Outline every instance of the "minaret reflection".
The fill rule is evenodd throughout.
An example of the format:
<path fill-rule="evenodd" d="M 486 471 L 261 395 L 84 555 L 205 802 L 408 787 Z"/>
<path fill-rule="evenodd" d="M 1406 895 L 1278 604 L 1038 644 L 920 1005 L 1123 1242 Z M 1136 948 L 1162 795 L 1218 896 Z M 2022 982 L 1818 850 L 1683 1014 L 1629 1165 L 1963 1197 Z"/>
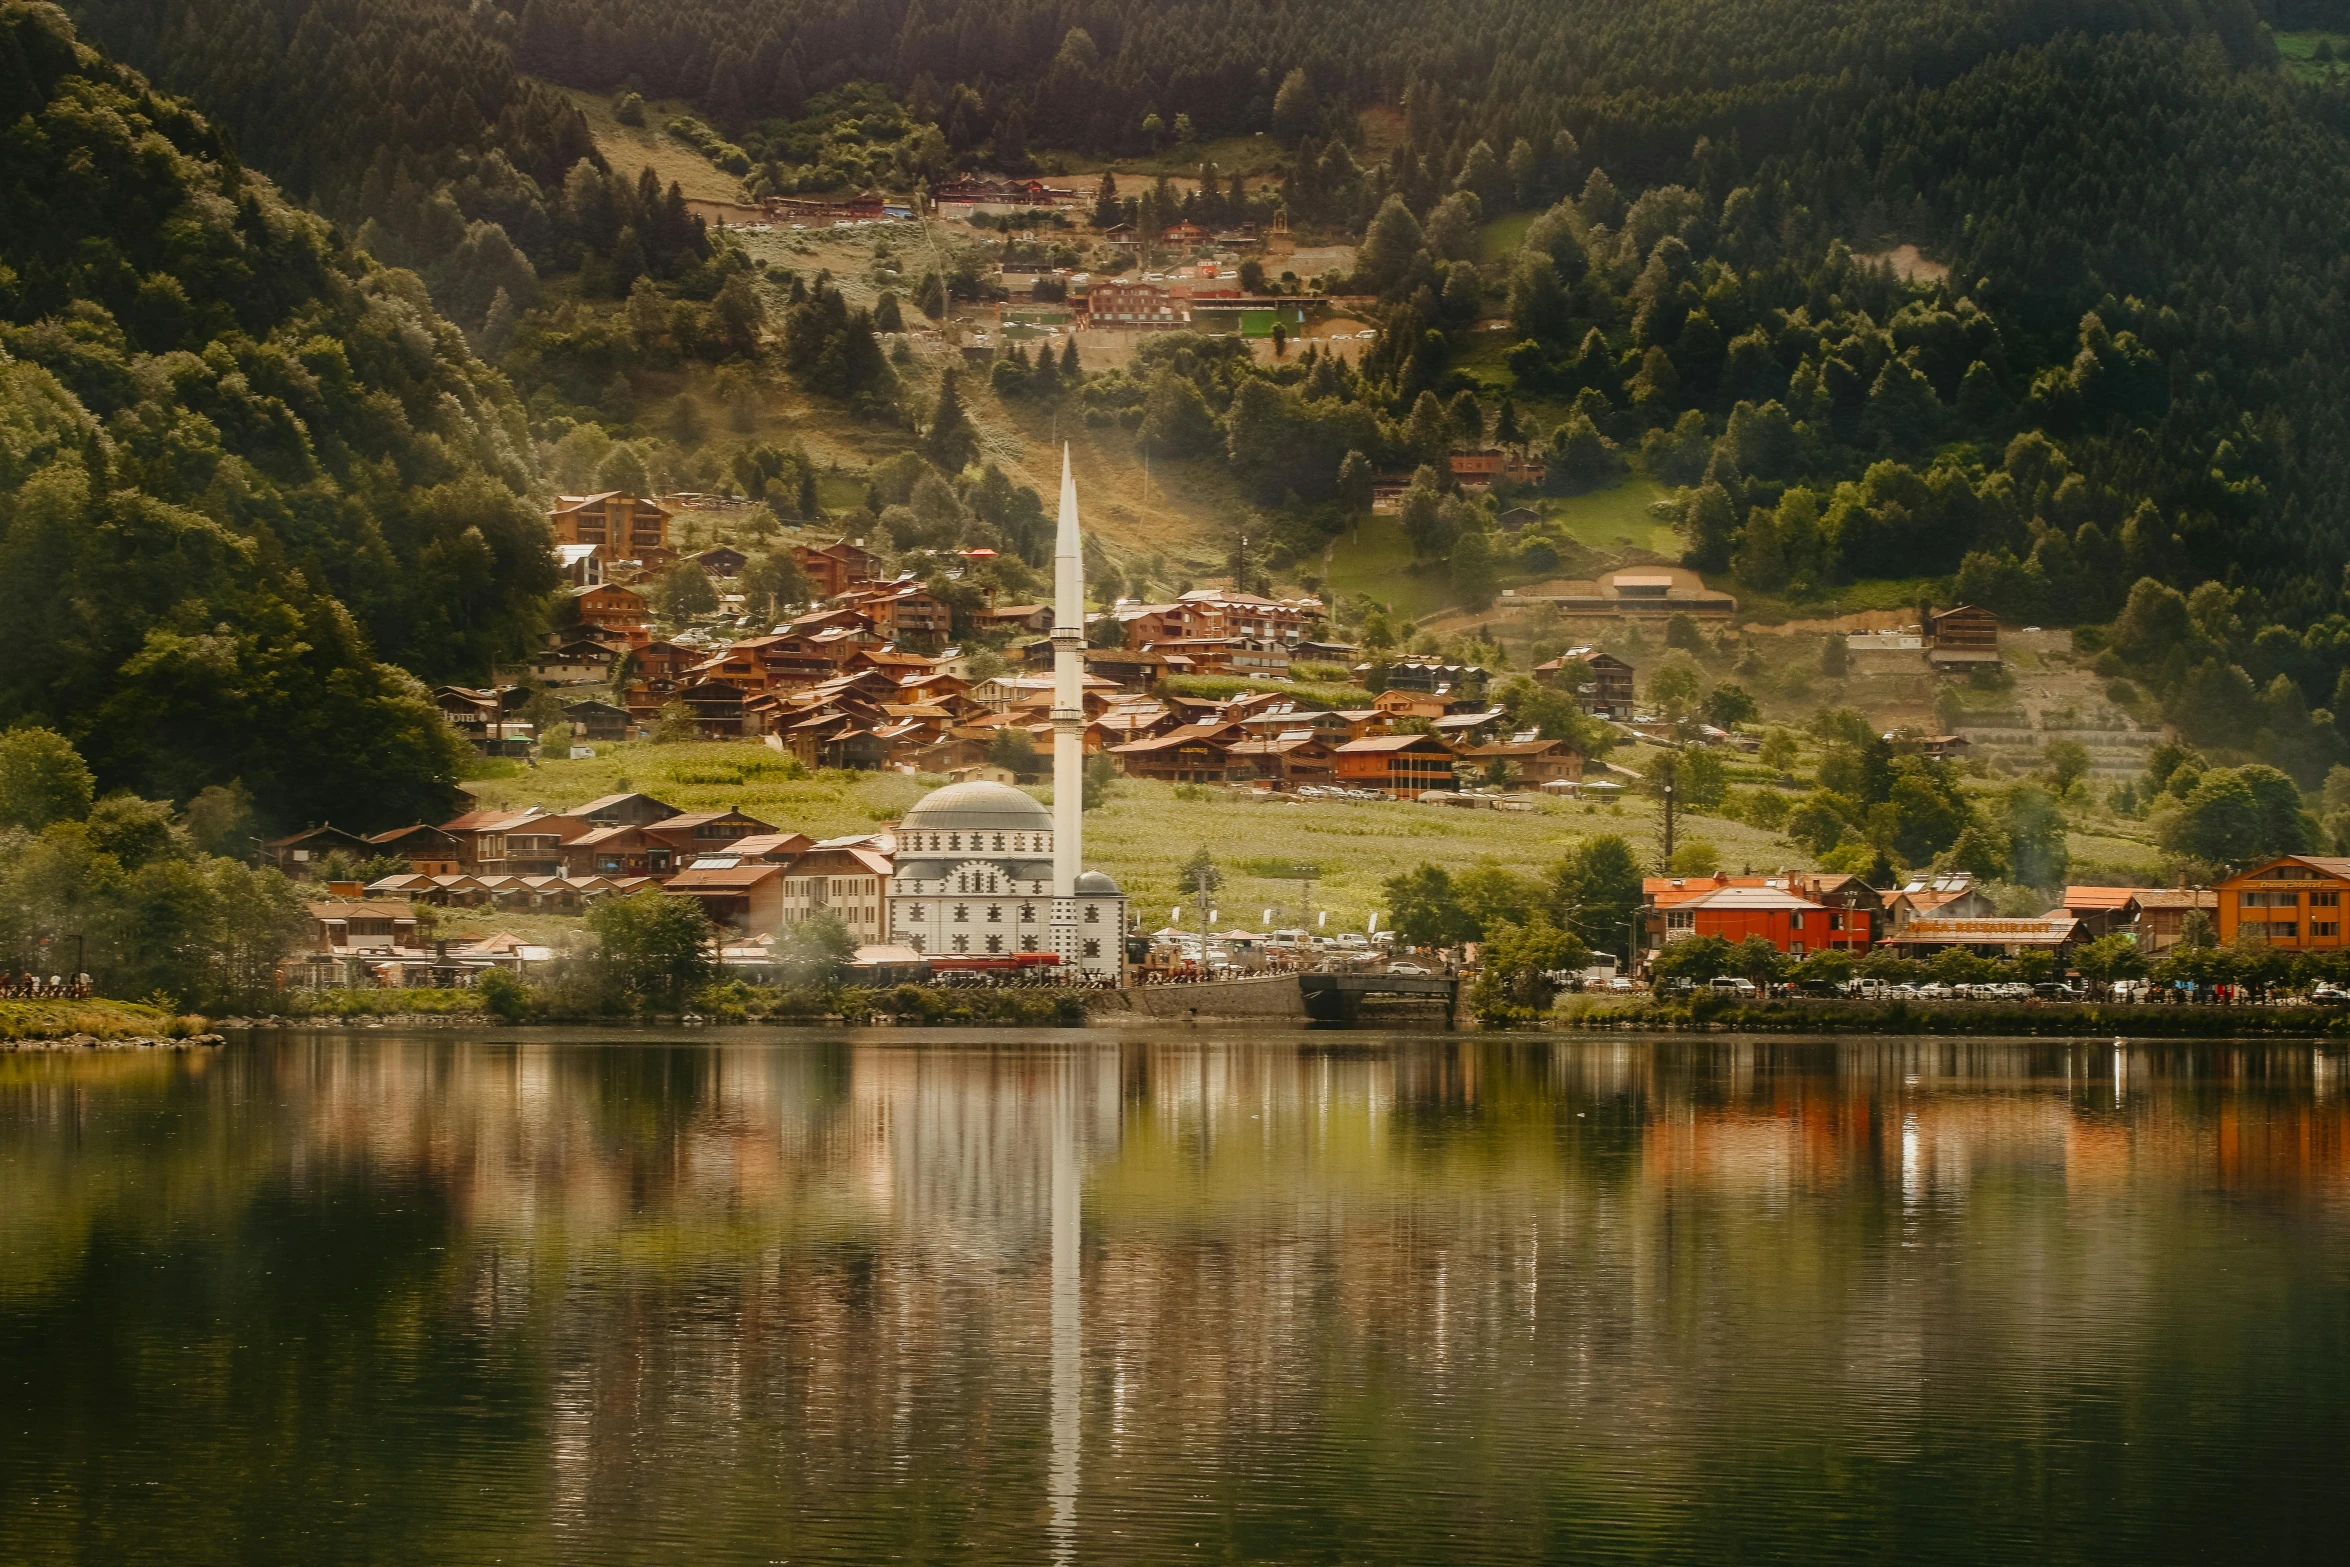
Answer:
<path fill-rule="evenodd" d="M 1055 1091 L 1052 1123 L 1051 1220 L 1051 1336 L 1049 1526 L 1053 1560 L 1058 1564 L 1073 1561 L 1082 1431 L 1082 1172 L 1078 1136 L 1077 1075 L 1080 1057 L 1065 1058 Z"/>
<path fill-rule="evenodd" d="M 1070 1563 L 1078 1553 L 1077 1512 L 1084 1460 L 1084 1202 L 1088 1172 L 1120 1154 L 1122 1106 L 1119 1047 L 1111 1044 L 972 1052 L 858 1049 L 852 1070 L 859 1119 L 873 1156 L 866 1183 L 901 1234 L 967 1263 L 991 1262 L 1001 1277 L 1024 1279 L 1004 1301 L 1007 1339 L 1047 1361 L 1025 1383 L 1044 1392 L 1046 1550 L 1052 1562 Z M 1022 1264 L 1045 1263 L 1041 1280 Z"/>

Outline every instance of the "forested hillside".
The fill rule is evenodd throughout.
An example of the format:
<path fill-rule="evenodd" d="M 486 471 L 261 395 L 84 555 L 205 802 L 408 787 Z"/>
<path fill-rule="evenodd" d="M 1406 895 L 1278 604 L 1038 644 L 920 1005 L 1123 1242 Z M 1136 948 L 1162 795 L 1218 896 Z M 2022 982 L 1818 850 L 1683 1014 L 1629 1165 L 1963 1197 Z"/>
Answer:
<path fill-rule="evenodd" d="M 45 722 L 73 738 L 106 786 L 185 800 L 206 785 L 241 782 L 269 822 L 340 818 L 353 827 L 410 820 L 446 807 L 457 756 L 419 680 L 483 676 L 492 657 L 528 645 L 553 582 L 543 523 L 531 499 L 538 463 L 517 402 L 410 280 L 377 264 L 244 170 L 212 124 L 79 42 L 56 8 L 7 0 L 0 14 L 0 406 L 0 619 L 10 640 L 0 667 L 0 723 Z"/>
<path fill-rule="evenodd" d="M 508 492 L 526 484 L 531 440 L 574 481 L 647 463 L 704 479 L 793 466 L 797 509 L 814 505 L 806 460 L 752 440 L 761 388 L 779 377 L 897 444 L 942 406 L 928 367 L 875 341 L 876 319 L 834 289 L 707 233 L 650 171 L 607 168 L 570 103 L 537 83 L 691 103 L 675 134 L 760 190 L 823 190 L 1121 155 L 1202 156 L 1217 137 L 1267 137 L 1277 182 L 1186 199 L 1131 183 L 1103 218 L 1292 219 L 1303 234 L 1358 243 L 1356 268 L 1321 285 L 1379 301 L 1381 340 L 1357 365 L 1309 352 L 1262 363 L 1227 342 L 1166 338 L 1119 372 L 1006 360 L 992 380 L 1006 403 L 1047 403 L 1169 459 L 1219 459 L 1254 510 L 1237 575 L 1301 570 L 1360 516 L 1374 471 L 1424 470 L 1404 512 L 1415 550 L 1468 605 L 1560 565 L 1566 538 L 1498 530 L 1492 508 L 1451 491 L 1440 457 L 1464 439 L 1540 452 L 1555 490 L 1604 488 L 1633 472 L 1665 485 L 1691 563 L 1756 599 L 1798 609 L 1869 581 L 2111 639 L 2117 699 L 2205 744 L 2273 756 L 2309 782 L 2344 748 L 2350 705 L 2350 312 L 2350 93 L 2339 70 L 2280 68 L 2274 29 L 2350 26 L 2345 0 L 1316 0 L 1261 4 L 880 0 L 491 0 L 463 9 L 416 0 L 80 0 L 92 33 L 229 124 L 236 152 L 338 221 L 364 256 L 414 269 L 442 311 L 530 396 L 529 430 L 501 403 L 508 445 L 480 460 Z M 293 507 L 270 531 L 394 658 L 426 675 L 481 658 L 531 589 L 453 612 L 427 570 L 378 583 L 347 564 L 410 538 L 387 518 L 412 503 L 321 437 L 320 459 L 364 524 Z M 141 270 L 108 306 L 126 363 L 182 344 L 149 333 L 164 287 Z M 53 286 L 22 265 L 16 317 L 53 344 L 90 340 Z M 344 289 L 381 303 L 402 289 L 307 227 Z M 118 418 L 73 347 L 44 357 L 101 419 Z M 499 396 L 442 327 L 433 373 Z M 684 384 L 701 374 L 738 434 L 714 434 Z M 1874 258 L 1907 244 L 1937 263 L 1903 277 Z M 983 268 L 957 263 L 956 296 L 984 294 Z M 947 472 L 964 515 L 981 481 Z"/>

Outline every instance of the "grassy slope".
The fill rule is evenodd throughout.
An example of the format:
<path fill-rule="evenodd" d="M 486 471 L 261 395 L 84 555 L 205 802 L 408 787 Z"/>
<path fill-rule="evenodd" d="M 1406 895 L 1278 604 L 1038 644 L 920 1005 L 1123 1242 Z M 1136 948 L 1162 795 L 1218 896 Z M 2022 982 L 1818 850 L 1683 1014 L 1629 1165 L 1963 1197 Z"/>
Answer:
<path fill-rule="evenodd" d="M 1570 537 L 1594 550 L 1611 551 L 1637 547 L 1677 560 L 1683 545 L 1674 527 L 1651 516 L 1649 507 L 1668 493 L 1662 485 L 1643 475 L 1634 475 L 1607 489 L 1561 499 L 1544 500 L 1535 503 L 1545 516 L 1563 525 Z"/>
<path fill-rule="evenodd" d="M 1490 263 L 1511 256 L 1523 243 L 1525 235 L 1537 213 L 1528 211 L 1504 215 L 1484 225 L 1480 232 L 1479 261 Z"/>
<path fill-rule="evenodd" d="M 741 183 L 661 128 L 675 115 L 696 113 L 692 105 L 679 101 L 648 101 L 645 106 L 646 124 L 642 127 L 622 126 L 612 116 L 612 97 L 571 88 L 554 87 L 582 110 L 598 148 L 615 169 L 633 177 L 637 171 L 650 165 L 665 187 L 674 180 L 687 198 L 736 203 L 742 199 Z"/>
<path fill-rule="evenodd" d="M 1442 611 L 1455 600 L 1449 577 L 1441 564 L 1416 564 L 1398 518 L 1374 515 L 1332 545 L 1326 575 L 1328 590 L 1341 594 L 1364 594 L 1395 612 L 1419 621 Z M 1533 503 L 1549 518 L 1559 521 L 1575 541 L 1610 555 L 1631 547 L 1677 558 L 1681 543 L 1673 529 L 1648 515 L 1649 504 L 1666 493 L 1659 484 L 1636 475 L 1608 489 L 1572 497 L 1542 499 Z"/>
<path fill-rule="evenodd" d="M 1417 620 L 1444 607 L 1454 597 L 1448 575 L 1440 565 L 1416 565 L 1399 520 L 1395 516 L 1377 515 L 1366 517 L 1355 531 L 1334 541 L 1329 554 L 1326 576 L 1327 591 L 1342 595 L 1364 594 L 1388 607 L 1391 612 Z"/>
<path fill-rule="evenodd" d="M 1202 162 L 1214 162 L 1220 178 L 1227 180 L 1235 171 L 1251 179 L 1278 175 L 1287 152 L 1277 139 L 1263 132 L 1220 138 L 1209 142 L 1167 146 L 1153 156 L 1120 158 L 1106 162 L 1097 156 L 1074 152 L 1040 153 L 1039 162 L 1052 178 L 1083 176 L 1095 181 L 1106 167 L 1118 177 L 1121 194 L 1131 196 L 1139 193 L 1128 176 L 1149 180 L 1164 172 L 1178 191 L 1194 189 Z"/>
<path fill-rule="evenodd" d="M 1504 814 L 1405 804 L 1256 805 L 1238 801 L 1177 799 L 1170 786 L 1127 779 L 1087 821 L 1088 863 L 1117 877 L 1154 928 L 1173 899 L 1176 868 L 1203 845 L 1226 867 L 1225 924 L 1255 924 L 1266 904 L 1297 903 L 1295 884 L 1243 874 L 1242 861 L 1315 862 L 1326 872 L 1314 891 L 1316 907 L 1333 909 L 1331 927 L 1360 929 L 1370 911 L 1384 908 L 1383 880 L 1424 860 L 1459 870 L 1487 856 L 1523 873 L 1541 873 L 1580 837 L 1621 832 L 1644 857 L 1655 854 L 1655 813 L 1641 800 L 1606 809 L 1551 804 L 1534 814 Z M 602 747 L 595 760 L 552 762 L 518 776 L 470 785 L 485 805 L 573 805 L 622 787 L 646 790 L 684 809 L 735 807 L 776 826 L 824 837 L 871 831 L 897 818 L 926 791 L 912 779 L 898 774 L 829 774 L 795 782 L 782 776 L 775 753 L 739 742 L 659 746 L 636 743 Z M 1808 864 L 1803 851 L 1739 823 L 1683 816 L 1682 839 L 1711 841 L 1731 868 L 1775 869 Z"/>
<path fill-rule="evenodd" d="M 2313 83 L 2326 81 L 2334 69 L 2311 58 L 2320 41 L 2330 43 L 2343 68 L 2350 69 L 2350 34 L 2312 30 L 2303 32 L 2277 33 L 2275 41 L 2285 71 L 2300 80 Z"/>

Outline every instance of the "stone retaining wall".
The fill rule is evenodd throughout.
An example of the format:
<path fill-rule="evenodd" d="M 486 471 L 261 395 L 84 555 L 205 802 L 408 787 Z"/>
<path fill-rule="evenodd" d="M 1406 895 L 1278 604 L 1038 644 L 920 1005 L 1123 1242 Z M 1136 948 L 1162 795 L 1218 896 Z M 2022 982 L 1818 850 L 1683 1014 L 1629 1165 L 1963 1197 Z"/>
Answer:
<path fill-rule="evenodd" d="M 1299 980 L 1293 973 L 1236 980 L 1134 987 L 1088 994 L 1089 1021 L 1107 1024 L 1193 1018 L 1306 1020 Z"/>

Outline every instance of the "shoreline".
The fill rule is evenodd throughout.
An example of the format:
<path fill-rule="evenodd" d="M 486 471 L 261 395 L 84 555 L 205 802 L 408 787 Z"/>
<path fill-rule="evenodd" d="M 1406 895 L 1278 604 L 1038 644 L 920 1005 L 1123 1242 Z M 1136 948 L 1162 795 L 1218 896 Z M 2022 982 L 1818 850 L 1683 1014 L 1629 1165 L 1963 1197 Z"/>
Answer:
<path fill-rule="evenodd" d="M 224 1047 L 229 1042 L 221 1033 L 206 1033 L 184 1036 L 106 1037 L 83 1033 L 73 1035 L 0 1039 L 0 1053 L 25 1053 L 82 1050 L 100 1051 L 145 1049 L 183 1051 Z"/>

